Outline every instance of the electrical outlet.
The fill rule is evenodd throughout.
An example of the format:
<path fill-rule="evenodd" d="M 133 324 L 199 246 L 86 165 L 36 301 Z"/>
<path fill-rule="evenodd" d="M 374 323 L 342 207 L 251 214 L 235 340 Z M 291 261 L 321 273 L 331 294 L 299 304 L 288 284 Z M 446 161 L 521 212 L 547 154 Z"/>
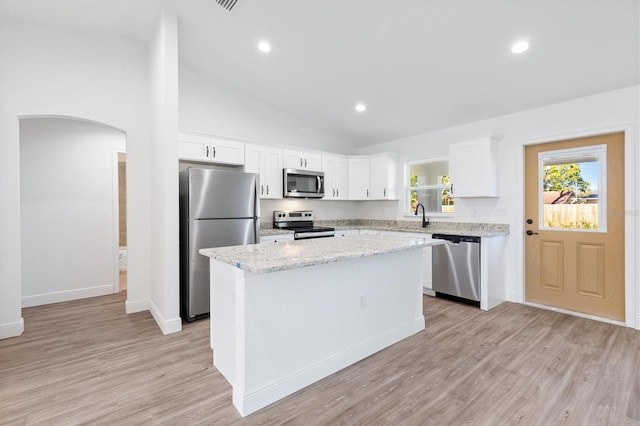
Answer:
<path fill-rule="evenodd" d="M 361 294 L 360 301 L 360 309 L 363 310 L 366 308 L 366 294 L 362 295 Z"/>

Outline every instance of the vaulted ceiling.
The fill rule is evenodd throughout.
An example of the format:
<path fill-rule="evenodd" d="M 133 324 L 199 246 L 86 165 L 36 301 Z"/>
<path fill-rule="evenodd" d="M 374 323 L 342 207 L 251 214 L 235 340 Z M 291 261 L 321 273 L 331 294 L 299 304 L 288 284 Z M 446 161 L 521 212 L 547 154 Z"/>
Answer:
<path fill-rule="evenodd" d="M 640 66 L 640 1 L 634 0 L 240 0 L 230 13 L 212 0 L 0 0 L 0 18 L 44 23 L 49 25 L 126 37 L 146 43 L 163 8 L 173 9 L 179 17 L 180 61 L 290 114 L 352 145 L 363 146 L 639 84 Z M 511 53 L 512 43 L 523 39 L 529 41 L 530 50 L 518 55 Z M 268 40 L 273 48 L 267 55 L 256 48 L 260 40 Z M 367 110 L 361 113 L 353 109 L 358 101 L 366 104 Z"/>

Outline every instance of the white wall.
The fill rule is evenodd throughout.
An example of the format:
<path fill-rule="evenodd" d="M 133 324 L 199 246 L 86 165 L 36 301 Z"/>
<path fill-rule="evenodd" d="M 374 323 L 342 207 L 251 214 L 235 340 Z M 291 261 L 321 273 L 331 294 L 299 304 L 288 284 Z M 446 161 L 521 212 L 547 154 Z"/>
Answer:
<path fill-rule="evenodd" d="M 406 162 L 448 156 L 448 144 L 479 134 L 493 131 L 503 136 L 499 144 L 499 165 L 500 199 L 456 199 L 454 221 L 475 222 L 506 223 L 510 226 L 507 251 L 513 254 L 506 263 L 509 300 L 523 302 L 523 265 L 524 199 L 523 195 L 524 179 L 523 155 L 524 145 L 600 133 L 627 128 L 626 173 L 625 187 L 627 208 L 626 235 L 626 279 L 634 289 L 633 294 L 627 292 L 627 300 L 635 300 L 636 308 L 627 310 L 627 323 L 640 329 L 640 315 L 633 318 L 628 317 L 634 311 L 640 314 L 640 273 L 637 266 L 640 253 L 638 240 L 640 201 L 640 178 L 638 160 L 638 130 L 640 123 L 640 88 L 637 86 L 601 94 L 436 131 L 361 149 L 360 153 L 365 154 L 386 151 L 400 152 L 400 165 Z M 396 214 L 397 219 L 402 218 L 402 204 L 398 203 Z"/>
<path fill-rule="evenodd" d="M 149 191 L 150 187 L 149 95 L 147 49 L 144 45 L 127 40 L 3 20 L 0 24 L 0 161 L 0 258 L 0 339 L 22 333 L 21 300 L 20 181 L 19 118 L 33 116 L 59 116 L 76 117 L 110 125 L 125 132 L 127 136 L 128 220 L 128 242 L 129 258 L 127 308 L 129 312 L 148 309 L 150 273 Z"/>
<path fill-rule="evenodd" d="M 347 142 L 332 137 L 252 96 L 243 92 L 225 85 L 188 66 L 181 64 L 179 72 L 180 96 L 180 129 L 218 135 L 255 142 L 284 145 L 343 154 L 356 154 L 356 148 Z"/>
<path fill-rule="evenodd" d="M 151 226 L 151 278 L 150 311 L 164 334 L 180 331 L 182 326 L 179 309 L 179 223 L 178 200 L 178 150 L 177 146 L 178 132 L 178 36 L 177 17 L 173 12 L 165 11 L 160 18 L 149 47 L 149 72 L 151 104 L 151 133 L 153 144 L 151 155 L 151 213 L 149 219 Z"/>
<path fill-rule="evenodd" d="M 125 134 L 119 130 L 89 122 L 64 119 L 36 119 L 20 120 L 20 150 L 22 273 L 22 306 L 27 307 L 113 293 L 116 279 L 117 250 L 113 229 L 115 222 L 113 205 L 119 202 L 114 196 L 115 150 L 125 150 Z"/>
<path fill-rule="evenodd" d="M 270 200 L 261 200 L 261 223 L 273 223 L 273 211 L 313 210 L 314 214 L 315 220 L 339 220 L 354 219 L 358 218 L 357 214 L 359 201 L 338 201 L 322 200 L 298 199 L 290 198 L 292 199 Z"/>

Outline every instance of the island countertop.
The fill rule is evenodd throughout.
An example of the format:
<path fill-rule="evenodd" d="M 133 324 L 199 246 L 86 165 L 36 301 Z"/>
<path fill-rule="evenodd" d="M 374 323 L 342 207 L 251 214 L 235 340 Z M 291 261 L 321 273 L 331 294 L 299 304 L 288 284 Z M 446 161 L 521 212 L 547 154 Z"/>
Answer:
<path fill-rule="evenodd" d="M 348 260 L 363 257 L 407 250 L 441 244 L 442 240 L 433 240 L 411 237 L 379 235 L 355 235 L 341 238 L 325 238 L 291 241 L 265 245 L 260 244 L 200 249 L 200 254 L 252 273 L 267 273 Z"/>

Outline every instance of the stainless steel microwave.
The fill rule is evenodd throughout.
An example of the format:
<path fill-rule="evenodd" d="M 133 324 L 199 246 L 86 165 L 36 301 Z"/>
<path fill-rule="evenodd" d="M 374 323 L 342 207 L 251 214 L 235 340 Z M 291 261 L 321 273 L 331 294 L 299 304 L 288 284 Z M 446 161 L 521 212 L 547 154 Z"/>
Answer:
<path fill-rule="evenodd" d="M 284 169 L 283 174 L 283 193 L 284 197 L 303 198 L 324 198 L 324 172 L 290 169 Z"/>

